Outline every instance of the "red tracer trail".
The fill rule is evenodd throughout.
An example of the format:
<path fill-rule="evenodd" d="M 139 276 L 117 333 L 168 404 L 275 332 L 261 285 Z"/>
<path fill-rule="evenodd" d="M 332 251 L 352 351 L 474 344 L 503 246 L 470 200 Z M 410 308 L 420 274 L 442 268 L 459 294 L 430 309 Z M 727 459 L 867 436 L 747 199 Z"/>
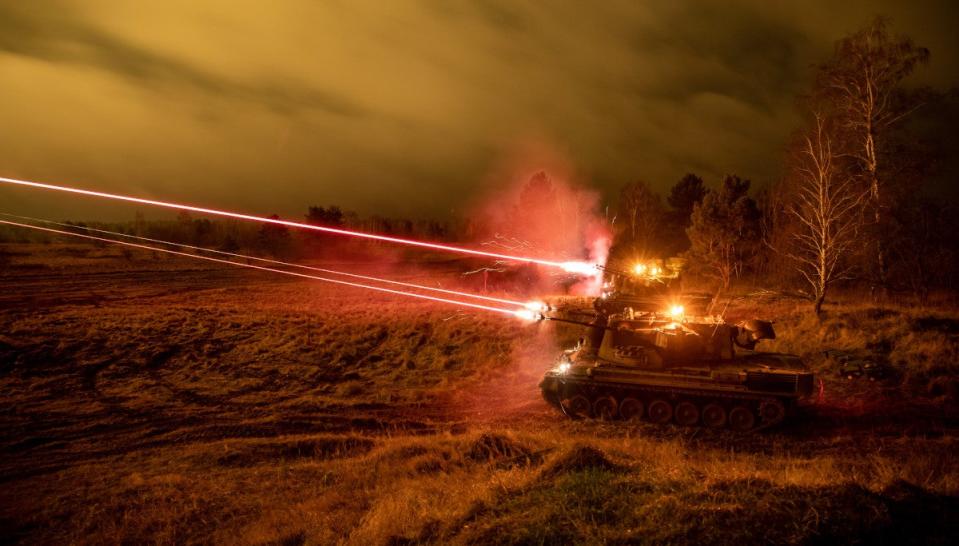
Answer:
<path fill-rule="evenodd" d="M 119 241 L 112 239 L 99 237 L 4 220 L 0 220 L 0 224 L 8 225 L 114 244 L 182 256 L 241 267 L 282 274 L 341 285 L 367 289 L 392 294 L 400 295 L 504 314 L 524 319 L 533 320 L 537 318 L 537 314 L 527 309 L 513 310 L 466 302 L 374 286 L 282 270 L 268 267 L 240 263 L 229 260 L 181 252 L 142 244 Z"/>
<path fill-rule="evenodd" d="M 354 278 L 406 287 L 415 289 L 465 297 L 528 308 L 532 308 L 539 302 L 525 302 L 486 296 L 465 292 L 426 286 L 374 277 L 343 272 L 299 264 L 240 254 L 177 243 L 83 226 L 78 226 L 49 220 L 17 215 L 6 213 L 0 213 L 0 215 L 25 220 L 92 232 L 118 237 L 191 249 L 197 251 L 211 253 L 265 263 L 273 264 Z"/>
<path fill-rule="evenodd" d="M 0 177 L 0 182 L 9 184 L 104 198 L 206 214 L 267 223 L 362 238 L 478 256 L 526 263 L 530 263 L 559 268 L 571 273 L 587 274 L 596 274 L 598 270 L 595 264 L 578 261 L 559 262 L 529 257 L 515 256 L 428 242 L 400 238 L 289 221 L 169 202 L 108 193 L 64 186 Z"/>

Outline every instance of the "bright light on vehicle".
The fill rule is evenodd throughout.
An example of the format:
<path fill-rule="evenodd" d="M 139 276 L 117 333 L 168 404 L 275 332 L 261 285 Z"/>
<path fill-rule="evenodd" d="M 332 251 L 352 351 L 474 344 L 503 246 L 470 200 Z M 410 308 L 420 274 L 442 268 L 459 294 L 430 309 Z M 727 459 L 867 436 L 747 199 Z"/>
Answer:
<path fill-rule="evenodd" d="M 684 306 L 680 305 L 674 305 L 670 307 L 669 312 L 670 317 L 676 320 L 683 320 L 685 312 Z"/>
<path fill-rule="evenodd" d="M 564 374 L 568 372 L 570 368 L 570 363 L 568 362 L 561 362 L 557 367 L 558 374 L 559 373 Z"/>
<path fill-rule="evenodd" d="M 646 264 L 640 263 L 639 263 L 634 266 L 633 271 L 636 275 L 645 275 L 647 270 L 647 268 Z"/>

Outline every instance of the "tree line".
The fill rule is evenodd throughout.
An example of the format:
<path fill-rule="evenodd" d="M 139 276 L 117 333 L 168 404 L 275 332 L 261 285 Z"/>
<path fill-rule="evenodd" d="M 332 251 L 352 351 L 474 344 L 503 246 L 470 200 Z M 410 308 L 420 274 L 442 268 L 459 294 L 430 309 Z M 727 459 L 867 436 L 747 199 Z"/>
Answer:
<path fill-rule="evenodd" d="M 717 187 L 709 190 L 698 176 L 689 173 L 671 188 L 666 203 L 642 181 L 628 184 L 620 192 L 614 252 L 619 256 L 684 255 L 692 273 L 713 281 L 722 290 L 746 275 L 785 287 L 799 287 L 809 298 L 817 315 L 829 291 L 839 284 L 867 288 L 876 298 L 908 290 L 924 302 L 935 289 L 955 289 L 957 280 L 957 222 L 954 206 L 931 197 L 924 186 L 939 159 L 916 134 L 910 122 L 918 111 L 936 108 L 952 95 L 905 85 L 909 76 L 929 61 L 930 52 L 907 37 L 893 34 L 886 20 L 880 18 L 837 43 L 832 57 L 816 67 L 811 89 L 797 100 L 803 122 L 789 142 L 781 180 L 750 195 L 751 181 L 728 175 Z"/>
<path fill-rule="evenodd" d="M 281 225 L 266 223 L 253 223 L 234 220 L 198 218 L 184 210 L 172 220 L 146 219 L 142 213 L 136 213 L 134 220 L 118 222 L 66 222 L 60 229 L 74 227 L 76 232 L 83 234 L 89 233 L 88 228 L 178 244 L 207 248 L 224 252 L 249 254 L 284 259 L 293 259 L 354 252 L 358 255 L 371 248 L 386 244 L 373 241 L 352 241 L 345 246 L 343 236 L 304 230 L 293 230 Z M 452 241 L 463 231 L 462 222 L 389 217 L 378 215 L 365 216 L 333 206 L 310 206 L 301 218 L 283 218 L 313 225 L 435 241 Z M 47 233 L 8 228 L 0 225 L 0 242 L 29 243 L 49 243 L 56 237 Z M 269 218 L 280 219 L 280 215 L 272 214 Z"/>

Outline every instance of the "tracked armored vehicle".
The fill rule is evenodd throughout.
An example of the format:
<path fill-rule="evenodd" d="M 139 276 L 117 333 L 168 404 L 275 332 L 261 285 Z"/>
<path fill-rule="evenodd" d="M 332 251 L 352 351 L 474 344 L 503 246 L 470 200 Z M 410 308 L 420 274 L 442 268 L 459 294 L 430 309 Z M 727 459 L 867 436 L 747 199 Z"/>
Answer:
<path fill-rule="evenodd" d="M 569 417 L 634 420 L 641 419 L 661 424 L 672 422 L 681 425 L 731 429 L 745 432 L 776 425 L 792 413 L 800 400 L 812 395 L 815 379 L 800 359 L 794 355 L 758 352 L 753 349 L 759 341 L 776 337 L 769 322 L 753 320 L 734 325 L 717 318 L 684 316 L 682 307 L 676 306 L 666 313 L 638 312 L 628 308 L 621 313 L 607 314 L 597 305 L 598 315 L 588 326 L 590 334 L 574 348 L 564 352 L 556 366 L 547 372 L 540 385 L 544 398 Z"/>

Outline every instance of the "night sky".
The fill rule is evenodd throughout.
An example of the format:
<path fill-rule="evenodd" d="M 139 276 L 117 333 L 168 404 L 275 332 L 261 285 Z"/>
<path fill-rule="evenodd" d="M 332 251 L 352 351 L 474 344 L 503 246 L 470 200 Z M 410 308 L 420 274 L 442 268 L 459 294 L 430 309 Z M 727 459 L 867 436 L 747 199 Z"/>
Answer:
<path fill-rule="evenodd" d="M 883 14 L 891 18 L 894 31 L 906 33 L 932 51 L 932 62 L 911 81 L 944 89 L 959 84 L 959 53 L 953 1 L 795 2 L 788 5 L 763 0 L 727 2 L 521 2 L 514 0 L 187 1 L 0 0 L 0 175 L 268 213 L 300 215 L 308 204 L 335 204 L 367 214 L 443 216 L 464 210 L 470 201 L 507 177 L 503 165 L 565 164 L 577 180 L 611 197 L 623 183 L 642 178 L 664 191 L 689 170 L 714 183 L 724 173 L 735 172 L 763 184 L 778 177 L 785 142 L 798 123 L 794 96 L 808 88 L 811 64 L 827 59 L 836 40 Z M 14 212 L 68 216 L 127 214 L 129 210 L 78 200 L 0 187 L 0 208 Z"/>

